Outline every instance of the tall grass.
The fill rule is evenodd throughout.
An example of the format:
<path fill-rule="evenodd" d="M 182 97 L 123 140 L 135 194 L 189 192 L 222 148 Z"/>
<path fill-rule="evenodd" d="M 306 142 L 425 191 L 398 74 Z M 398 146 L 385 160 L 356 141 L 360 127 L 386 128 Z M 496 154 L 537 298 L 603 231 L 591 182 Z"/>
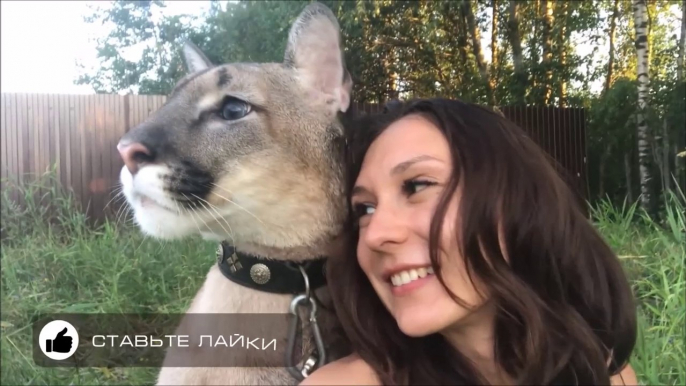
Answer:
<path fill-rule="evenodd" d="M 2 336 L 0 341 L 2 384 L 84 385 L 97 384 L 154 384 L 158 368 L 98 368 L 78 369 L 37 367 L 32 361 L 30 320 L 36 314 L 61 312 L 90 313 L 183 312 L 202 283 L 209 268 L 214 262 L 215 245 L 195 238 L 174 242 L 162 242 L 144 237 L 129 221 L 107 222 L 96 228 L 90 226 L 72 196 L 57 187 L 49 175 L 40 180 L 23 186 L 8 186 L 2 193 L 1 270 Z M 642 384 L 686 385 L 686 356 L 684 344 L 686 282 L 684 276 L 686 245 L 683 193 L 670 195 L 663 222 L 659 224 L 642 215 L 635 204 L 613 205 L 608 201 L 600 201 L 592 210 L 593 221 L 624 263 L 638 301 L 639 333 L 637 345 L 631 363 Z M 9 198 L 21 196 L 24 206 L 18 206 Z"/>
<path fill-rule="evenodd" d="M 662 223 L 657 223 L 645 214 L 638 211 L 636 204 L 615 206 L 608 201 L 601 201 L 591 213 L 598 229 L 622 259 L 638 302 L 638 336 L 636 348 L 631 363 L 642 383 L 652 385 L 686 385 L 686 281 L 685 274 L 686 252 L 686 199 L 682 191 L 667 193 L 664 217 Z"/>
<path fill-rule="evenodd" d="M 22 187 L 10 186 L 2 192 L 2 230 L 1 261 L 2 337 L 0 341 L 2 384 L 42 384 L 46 385 L 69 384 L 153 384 L 157 369 L 134 368 L 126 369 L 88 369 L 42 368 L 35 365 L 32 358 L 30 319 L 41 313 L 173 313 L 184 312 L 214 261 L 215 245 L 193 238 L 182 242 L 161 242 L 147 238 L 131 226 L 131 221 L 123 214 L 117 223 L 108 221 L 96 228 L 92 228 L 72 195 L 57 188 L 51 175 L 47 175 Z M 20 207 L 10 200 L 10 196 L 19 197 L 24 205 Z"/>

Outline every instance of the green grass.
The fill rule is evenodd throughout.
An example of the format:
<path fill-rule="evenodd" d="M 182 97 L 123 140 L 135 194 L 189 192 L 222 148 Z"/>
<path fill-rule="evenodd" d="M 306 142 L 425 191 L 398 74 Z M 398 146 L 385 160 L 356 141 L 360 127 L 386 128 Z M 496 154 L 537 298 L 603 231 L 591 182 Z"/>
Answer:
<path fill-rule="evenodd" d="M 123 215 L 118 222 L 109 222 L 95 230 L 88 227 L 85 219 L 70 197 L 44 181 L 19 188 L 11 187 L 2 191 L 1 298 L 1 360 L 2 384 L 80 385 L 103 384 L 154 384 L 157 368 L 74 369 L 37 367 L 32 361 L 30 320 L 35 314 L 59 312 L 92 313 L 183 312 L 202 283 L 209 268 L 214 262 L 215 244 L 194 239 L 177 242 L 160 242 L 142 236 Z M 686 354 L 684 349 L 685 297 L 684 259 L 686 255 L 684 196 L 671 195 L 667 206 L 664 223 L 659 225 L 640 214 L 635 205 L 614 206 L 602 201 L 593 208 L 593 218 L 598 228 L 623 261 L 639 302 L 639 338 L 631 363 L 643 384 L 686 385 Z M 21 209 L 8 198 L 11 190 L 23 196 L 29 208 Z M 49 212 L 42 203 L 53 204 Z"/>

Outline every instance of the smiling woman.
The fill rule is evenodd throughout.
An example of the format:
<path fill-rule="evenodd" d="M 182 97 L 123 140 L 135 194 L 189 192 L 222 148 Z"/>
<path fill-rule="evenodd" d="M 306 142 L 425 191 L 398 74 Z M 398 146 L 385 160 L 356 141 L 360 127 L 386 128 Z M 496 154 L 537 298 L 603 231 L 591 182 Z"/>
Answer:
<path fill-rule="evenodd" d="M 576 197 L 555 171 L 544 154 L 517 126 L 486 108 L 457 101 L 438 99 L 411 102 L 351 130 L 349 192 L 352 245 L 356 246 L 347 257 L 329 261 L 329 279 L 337 311 L 357 354 L 323 367 L 303 383 L 460 384 L 632 384 L 636 382 L 628 362 L 636 337 L 636 318 L 631 290 L 617 257 L 584 216 Z"/>

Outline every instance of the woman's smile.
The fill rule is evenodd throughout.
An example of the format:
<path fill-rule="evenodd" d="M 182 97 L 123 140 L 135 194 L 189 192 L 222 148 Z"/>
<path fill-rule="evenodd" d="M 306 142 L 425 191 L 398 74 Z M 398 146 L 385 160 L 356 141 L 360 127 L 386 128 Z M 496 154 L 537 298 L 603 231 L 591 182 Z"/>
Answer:
<path fill-rule="evenodd" d="M 416 270 L 412 270 L 413 274 L 411 277 L 405 270 L 402 274 L 402 278 L 397 279 L 396 283 L 392 284 L 391 291 L 395 296 L 403 296 L 411 293 L 423 287 L 428 283 L 435 279 L 435 274 L 434 276 L 433 271 L 430 266 L 431 272 L 430 274 L 427 269 L 422 268 L 424 276 L 419 275 Z"/>

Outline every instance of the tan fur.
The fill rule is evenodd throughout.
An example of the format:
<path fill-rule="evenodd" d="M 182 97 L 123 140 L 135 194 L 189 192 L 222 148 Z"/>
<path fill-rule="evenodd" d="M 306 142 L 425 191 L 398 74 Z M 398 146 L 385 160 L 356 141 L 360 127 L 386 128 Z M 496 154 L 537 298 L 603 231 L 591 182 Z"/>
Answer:
<path fill-rule="evenodd" d="M 276 259 L 301 261 L 336 252 L 345 212 L 342 160 L 336 146 L 342 135 L 342 127 L 336 115 L 349 109 L 351 84 L 343 62 L 338 33 L 338 23 L 329 9 L 319 3 L 310 3 L 301 14 L 291 29 L 283 63 L 238 63 L 215 66 L 192 43 L 183 47 L 189 74 L 179 81 L 166 104 L 147 120 L 126 134 L 119 143 L 123 146 L 136 142 L 152 150 L 153 160 L 143 157 L 135 175 L 124 167 L 121 173 L 123 191 L 141 229 L 153 237 L 168 239 L 198 234 L 210 240 L 226 240 L 240 251 Z M 214 265 L 187 313 L 287 313 L 292 297 L 256 291 L 230 282 Z M 158 385 L 273 384 L 296 384 L 284 368 L 175 368 L 164 366 L 159 374 Z M 251 113 L 239 119 L 227 119 L 220 113 L 228 96 L 251 104 Z M 325 338 L 334 341 L 335 316 L 322 310 L 319 319 Z M 177 333 L 191 335 L 198 327 L 182 322 Z M 212 352 L 198 349 L 193 357 L 198 360 Z M 311 346 L 311 336 L 304 336 L 305 350 Z M 326 300 L 327 294 L 324 287 L 319 296 Z"/>

